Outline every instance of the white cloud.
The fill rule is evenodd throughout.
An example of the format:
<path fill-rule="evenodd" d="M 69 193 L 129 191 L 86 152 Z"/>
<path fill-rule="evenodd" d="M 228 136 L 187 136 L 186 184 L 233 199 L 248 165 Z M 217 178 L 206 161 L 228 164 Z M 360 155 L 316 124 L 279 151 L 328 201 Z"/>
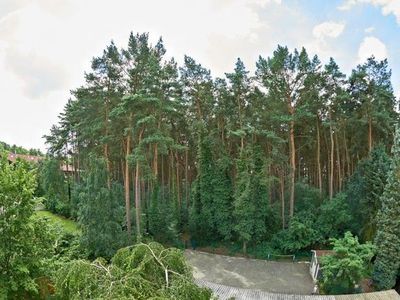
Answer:
<path fill-rule="evenodd" d="M 366 33 L 370 33 L 374 31 L 376 29 L 373 27 L 369 27 L 365 29 L 364 32 Z"/>
<path fill-rule="evenodd" d="M 0 0 L 0 140 L 28 147 L 43 147 L 41 136 L 47 133 L 61 111 L 69 96 L 69 90 L 77 87 L 83 82 L 84 72 L 89 70 L 91 57 L 100 55 L 105 46 L 113 39 L 120 48 L 125 46 L 130 32 L 149 32 L 154 43 L 161 35 L 165 41 L 168 56 L 173 56 L 181 63 L 184 54 L 190 55 L 207 67 L 212 67 L 215 76 L 231 70 L 237 56 L 252 59 L 257 56 L 268 35 L 262 34 L 267 30 L 272 31 L 275 24 L 267 24 L 259 12 L 274 10 L 273 15 L 285 8 L 281 0 L 211 0 L 197 1 L 180 0 L 160 1 L 120 0 L 116 6 L 106 1 L 90 0 Z M 276 40 L 267 42 L 277 45 Z"/>
<path fill-rule="evenodd" d="M 359 47 L 358 54 L 358 63 L 362 63 L 366 61 L 366 59 L 370 57 L 372 55 L 374 55 L 376 59 L 381 60 L 382 60 L 388 57 L 388 54 L 386 46 L 382 41 L 375 37 L 371 36 L 364 38 Z"/>
<path fill-rule="evenodd" d="M 250 3 L 262 6 L 263 7 L 268 4 L 272 2 L 276 4 L 282 4 L 282 0 L 249 0 L 249 4 Z"/>
<path fill-rule="evenodd" d="M 341 10 L 350 10 L 353 6 L 357 4 L 357 0 L 345 0 L 339 7 L 338 5 L 338 9 Z"/>
<path fill-rule="evenodd" d="M 61 112 L 69 96 L 69 90 L 82 85 L 84 72 L 90 69 L 90 59 L 101 54 L 105 46 L 113 39 L 119 47 L 125 47 L 130 32 L 150 32 L 150 39 L 154 42 L 162 35 L 167 51 L 167 56 L 174 56 L 180 64 L 184 54 L 191 55 L 204 66 L 212 69 L 214 77 L 231 71 L 238 56 L 242 58 L 248 69 L 254 70 L 255 62 L 260 54 L 265 57 L 271 55 L 277 44 L 286 45 L 291 49 L 305 46 L 310 55 L 318 54 L 324 63 L 330 56 L 334 56 L 346 72 L 353 66 L 356 53 L 349 53 L 350 45 L 337 38 L 345 31 L 345 23 L 327 22 L 316 25 L 313 20 L 296 5 L 290 6 L 280 0 L 179 0 L 161 1 L 119 0 L 117 5 L 110 5 L 109 1 L 87 0 L 0 0 L 0 140 L 29 147 L 43 147 L 42 135 L 47 134 L 52 124 L 57 122 L 57 114 Z"/>
<path fill-rule="evenodd" d="M 339 23 L 331 21 L 327 21 L 329 22 L 324 22 L 317 25 L 313 28 L 313 36 L 317 38 L 318 39 L 323 39 L 327 37 L 332 38 L 337 38 L 343 31 L 345 27 L 345 23 Z"/>
<path fill-rule="evenodd" d="M 311 51 L 316 54 L 318 54 L 319 58 L 326 62 L 335 52 L 335 58 L 340 58 L 342 50 L 337 47 L 337 38 L 343 33 L 346 26 L 345 22 L 339 22 L 327 21 L 314 26 L 311 31 L 312 35 L 310 39 L 304 39 L 303 43 L 307 50 Z"/>
<path fill-rule="evenodd" d="M 381 7 L 382 14 L 386 16 L 390 14 L 393 14 L 396 18 L 398 24 L 400 25 L 400 1 L 398 0 L 346 0 L 337 8 L 340 10 L 349 10 L 354 6 L 358 4 L 370 4 L 379 7 Z"/>

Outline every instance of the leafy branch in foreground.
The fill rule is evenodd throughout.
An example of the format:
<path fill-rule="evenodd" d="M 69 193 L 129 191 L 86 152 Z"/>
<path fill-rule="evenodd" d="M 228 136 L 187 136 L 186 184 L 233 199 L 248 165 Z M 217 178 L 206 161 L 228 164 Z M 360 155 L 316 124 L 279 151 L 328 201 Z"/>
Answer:
<path fill-rule="evenodd" d="M 56 287 L 57 295 L 62 299 L 105 299 L 205 299 L 211 299 L 211 293 L 208 289 L 197 287 L 193 281 L 190 269 L 186 263 L 182 251 L 172 248 L 166 248 L 155 242 L 148 244 L 139 244 L 121 249 L 113 256 L 111 264 L 107 264 L 104 259 L 99 258 L 92 262 L 81 260 L 75 260 L 65 265 L 58 274 L 56 280 Z"/>
<path fill-rule="evenodd" d="M 346 232 L 343 239 L 332 239 L 333 249 L 335 253 L 321 258 L 323 279 L 322 284 L 325 293 L 332 294 L 343 294 L 355 292 L 355 287 L 361 280 L 367 276 L 370 268 L 370 262 L 374 254 L 375 248 L 370 242 L 364 244 L 360 244 L 357 237 L 354 237 L 350 232 Z"/>

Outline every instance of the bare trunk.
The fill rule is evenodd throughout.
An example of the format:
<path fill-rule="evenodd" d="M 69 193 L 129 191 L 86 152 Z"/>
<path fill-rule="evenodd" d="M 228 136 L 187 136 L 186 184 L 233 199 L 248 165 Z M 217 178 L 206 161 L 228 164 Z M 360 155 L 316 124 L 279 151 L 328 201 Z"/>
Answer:
<path fill-rule="evenodd" d="M 295 152 L 295 148 L 294 127 L 294 123 L 293 119 L 290 123 L 290 163 L 291 167 L 290 172 L 290 217 L 293 217 L 294 213 L 294 204 L 295 198 L 294 200 L 295 188 L 295 175 L 296 169 Z M 292 116 L 293 118 L 293 113 Z"/>
<path fill-rule="evenodd" d="M 186 148 L 185 151 L 185 189 L 186 205 L 187 209 L 189 206 L 189 191 L 188 174 L 188 148 Z"/>
<path fill-rule="evenodd" d="M 239 119 L 239 123 L 240 129 L 242 132 L 243 127 L 242 116 L 241 105 L 240 101 L 240 97 L 238 94 L 237 99 L 238 111 Z M 241 153 L 244 148 L 244 138 L 242 134 L 241 137 L 241 148 L 240 146 Z M 243 133 L 244 132 L 240 133 L 243 134 Z"/>
<path fill-rule="evenodd" d="M 137 241 L 140 242 L 141 238 L 141 209 L 140 205 L 141 193 L 141 188 L 140 181 L 141 183 L 140 176 L 140 164 L 138 160 L 136 163 L 135 188 L 135 205 L 136 221 Z M 139 135 L 138 144 L 140 144 L 143 132 L 142 128 Z"/>
<path fill-rule="evenodd" d="M 104 147 L 104 155 L 106 160 L 107 174 L 107 186 L 109 190 L 111 187 L 111 167 L 110 165 L 108 144 L 105 144 Z"/>
<path fill-rule="evenodd" d="M 178 207 L 181 208 L 181 199 L 180 182 L 179 165 L 179 161 L 178 154 L 179 153 L 175 152 L 176 166 L 176 191 L 177 195 Z"/>
<path fill-rule="evenodd" d="M 128 157 L 130 154 L 130 150 L 131 144 L 130 146 L 131 140 L 131 134 L 129 133 L 126 139 L 126 148 L 125 169 L 125 202 L 126 216 L 127 230 L 129 240 L 131 237 L 131 221 L 130 202 L 130 178 L 129 173 L 130 175 L 129 168 Z"/>
<path fill-rule="evenodd" d="M 135 182 L 135 205 L 136 221 L 137 241 L 140 242 L 141 235 L 140 222 L 140 169 L 139 162 L 136 163 Z"/>
<path fill-rule="evenodd" d="M 111 167 L 109 155 L 109 146 L 107 142 L 104 145 L 104 154 L 106 162 L 107 172 L 107 186 L 109 190 L 111 187 Z M 105 115 L 105 137 L 107 138 L 109 133 L 108 126 L 108 117 L 109 119 L 108 112 L 108 107 L 107 102 L 106 100 Z"/>
<path fill-rule="evenodd" d="M 372 120 L 369 116 L 368 123 L 368 146 L 369 152 L 371 152 L 373 143 L 372 136 Z"/>
<path fill-rule="evenodd" d="M 78 142 L 77 149 L 77 169 L 76 167 L 77 180 L 78 184 L 80 181 L 80 155 L 79 148 L 79 144 Z"/>
<path fill-rule="evenodd" d="M 332 124 L 330 121 L 330 139 L 331 143 L 330 160 L 330 169 L 329 188 L 329 198 L 332 199 L 333 197 L 333 189 L 334 171 L 334 140 Z"/>
<path fill-rule="evenodd" d="M 161 155 L 161 189 L 162 201 L 164 201 L 164 188 L 165 184 L 164 171 L 164 157 L 165 156 Z"/>
<path fill-rule="evenodd" d="M 175 197 L 175 184 L 173 176 L 174 174 L 174 164 L 173 153 L 171 149 L 170 153 L 169 158 L 170 165 L 169 163 L 169 187 L 170 185 L 169 191 L 170 195 L 174 195 Z"/>
<path fill-rule="evenodd" d="M 158 146 L 156 143 L 154 146 L 154 150 L 153 167 L 153 173 L 156 181 L 157 183 L 158 177 Z"/>
<path fill-rule="evenodd" d="M 286 228 L 285 227 L 285 199 L 284 188 L 285 190 L 284 183 L 284 173 L 282 169 L 281 174 L 280 185 L 280 189 L 281 207 L 281 211 L 282 225 L 282 229 Z"/>
<path fill-rule="evenodd" d="M 347 176 L 349 176 L 351 175 L 351 171 L 350 160 L 348 148 L 347 143 L 346 135 L 346 131 L 344 128 L 344 135 L 343 135 L 345 151 L 345 158 L 347 166 Z"/>
<path fill-rule="evenodd" d="M 316 125 L 317 131 L 317 172 L 318 186 L 320 194 L 321 196 L 322 194 L 322 176 L 321 165 L 321 161 L 320 139 L 320 131 L 319 118 L 317 115 L 317 127 Z"/>
<path fill-rule="evenodd" d="M 342 187 L 342 178 L 341 169 L 340 152 L 338 140 L 337 134 L 335 134 L 336 149 L 337 163 L 338 181 L 338 186 L 339 192 L 341 191 Z"/>

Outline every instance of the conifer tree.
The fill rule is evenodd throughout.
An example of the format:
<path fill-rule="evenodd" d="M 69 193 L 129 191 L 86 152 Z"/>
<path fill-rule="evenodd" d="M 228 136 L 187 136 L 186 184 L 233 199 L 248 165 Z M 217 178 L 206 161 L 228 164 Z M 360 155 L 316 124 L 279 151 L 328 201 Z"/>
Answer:
<path fill-rule="evenodd" d="M 111 258 L 118 249 L 123 246 L 125 240 L 122 235 L 123 208 L 119 204 L 122 197 L 122 189 L 119 184 L 113 183 L 111 188 L 108 188 L 108 176 L 105 159 L 91 157 L 90 160 L 88 173 L 82 184 L 83 184 L 82 190 L 80 197 L 82 202 L 79 215 L 79 219 L 82 229 L 82 241 L 84 246 L 88 251 L 89 257 L 98 257 Z"/>
<path fill-rule="evenodd" d="M 400 130 L 397 126 L 392 151 L 393 157 L 387 181 L 381 200 L 381 208 L 378 217 L 378 231 L 375 240 L 375 244 L 378 250 L 373 272 L 373 277 L 375 284 L 378 289 L 390 289 L 395 285 L 400 266 L 400 183 Z"/>
<path fill-rule="evenodd" d="M 243 244 L 243 252 L 247 253 L 247 244 L 252 241 L 257 240 L 263 240 L 267 229 L 266 224 L 268 211 L 267 190 L 264 178 L 265 177 L 262 171 L 264 166 L 263 162 L 260 156 L 260 148 L 249 145 L 243 150 L 240 158 L 237 162 L 238 173 L 238 177 L 235 190 L 234 201 L 234 210 L 235 230 L 240 239 Z"/>

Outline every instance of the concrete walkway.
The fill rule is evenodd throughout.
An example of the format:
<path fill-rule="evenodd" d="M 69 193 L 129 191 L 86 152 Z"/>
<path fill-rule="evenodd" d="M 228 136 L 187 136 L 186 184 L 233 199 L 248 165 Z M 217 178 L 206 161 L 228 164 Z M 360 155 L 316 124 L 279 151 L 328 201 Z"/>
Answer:
<path fill-rule="evenodd" d="M 193 268 L 193 274 L 196 279 L 217 284 L 240 288 L 258 290 L 273 293 L 295 294 L 302 295 L 311 295 L 314 285 L 308 271 L 309 263 L 278 262 L 217 255 L 190 250 L 186 250 L 185 255 L 189 263 Z"/>

